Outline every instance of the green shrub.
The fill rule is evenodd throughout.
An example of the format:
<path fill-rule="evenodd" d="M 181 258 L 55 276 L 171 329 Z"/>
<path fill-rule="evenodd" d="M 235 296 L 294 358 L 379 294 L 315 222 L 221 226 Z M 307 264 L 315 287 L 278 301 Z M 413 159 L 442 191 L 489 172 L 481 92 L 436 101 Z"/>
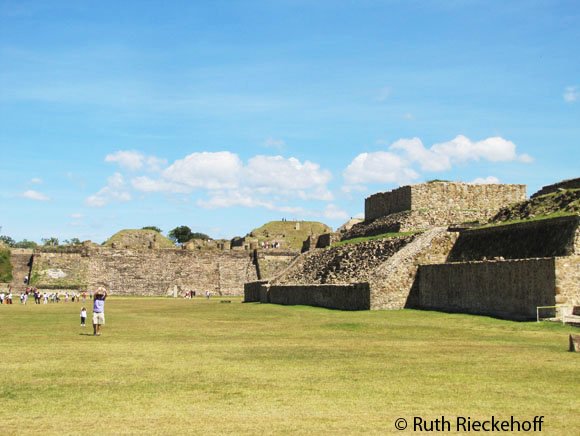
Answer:
<path fill-rule="evenodd" d="M 12 281 L 12 266 L 10 260 L 10 250 L 5 248 L 0 248 L 0 282 L 8 283 Z"/>

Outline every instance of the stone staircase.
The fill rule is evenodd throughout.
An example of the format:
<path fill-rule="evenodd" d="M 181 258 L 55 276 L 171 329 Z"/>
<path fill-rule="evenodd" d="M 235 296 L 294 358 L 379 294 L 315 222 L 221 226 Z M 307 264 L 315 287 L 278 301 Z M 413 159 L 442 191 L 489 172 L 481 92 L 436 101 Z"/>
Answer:
<path fill-rule="evenodd" d="M 27 286 L 24 282 L 24 278 L 29 275 L 29 264 L 31 257 L 33 254 L 33 250 L 27 249 L 11 249 L 11 254 L 10 259 L 12 266 L 12 274 L 13 278 L 10 284 L 12 287 L 13 293 L 17 293 L 24 290 Z"/>

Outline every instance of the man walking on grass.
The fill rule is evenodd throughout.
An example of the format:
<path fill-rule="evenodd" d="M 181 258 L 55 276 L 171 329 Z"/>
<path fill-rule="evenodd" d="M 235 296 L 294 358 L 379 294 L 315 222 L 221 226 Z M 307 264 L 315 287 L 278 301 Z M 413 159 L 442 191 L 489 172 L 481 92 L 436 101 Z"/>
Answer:
<path fill-rule="evenodd" d="M 104 312 L 105 300 L 107 296 L 107 292 L 105 288 L 99 287 L 94 295 L 93 312 L 93 330 L 95 336 L 101 336 L 101 325 L 105 325 L 105 317 Z"/>

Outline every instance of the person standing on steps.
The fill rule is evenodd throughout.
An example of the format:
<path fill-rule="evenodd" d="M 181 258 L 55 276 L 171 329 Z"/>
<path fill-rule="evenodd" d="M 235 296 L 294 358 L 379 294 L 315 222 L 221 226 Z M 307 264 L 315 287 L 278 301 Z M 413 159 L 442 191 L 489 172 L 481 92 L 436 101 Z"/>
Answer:
<path fill-rule="evenodd" d="M 105 301 L 107 297 L 107 290 L 102 287 L 98 288 L 93 297 L 93 326 L 94 336 L 101 336 L 101 326 L 105 324 L 105 315 L 104 313 Z"/>

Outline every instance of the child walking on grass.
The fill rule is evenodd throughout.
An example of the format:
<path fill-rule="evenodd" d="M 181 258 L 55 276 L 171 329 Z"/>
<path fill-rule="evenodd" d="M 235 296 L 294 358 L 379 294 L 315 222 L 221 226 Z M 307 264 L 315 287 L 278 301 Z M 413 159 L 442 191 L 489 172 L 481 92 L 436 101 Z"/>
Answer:
<path fill-rule="evenodd" d="M 81 320 L 81 326 L 84 327 L 85 327 L 86 323 L 85 325 L 87 315 L 87 311 L 85 307 L 82 307 L 80 314 Z"/>

